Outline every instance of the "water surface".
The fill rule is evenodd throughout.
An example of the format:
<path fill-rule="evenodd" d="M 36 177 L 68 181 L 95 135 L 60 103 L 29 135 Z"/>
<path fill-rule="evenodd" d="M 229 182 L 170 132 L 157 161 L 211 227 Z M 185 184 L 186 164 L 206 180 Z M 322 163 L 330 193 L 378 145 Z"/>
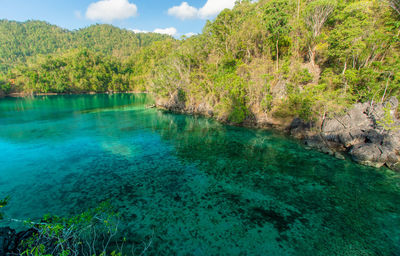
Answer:
<path fill-rule="evenodd" d="M 117 94 L 113 95 L 59 96 L 0 100 L 0 196 L 10 195 L 12 199 L 6 210 L 7 217 L 18 219 L 38 219 L 46 213 L 68 216 L 96 206 L 104 200 L 111 200 L 122 216 L 121 232 L 128 238 L 128 243 L 139 247 L 152 236 L 154 241 L 147 255 L 396 255 L 400 255 L 400 175 L 387 170 L 364 167 L 349 161 L 342 161 L 314 151 L 308 151 L 296 141 L 272 132 L 226 126 L 209 119 L 168 113 L 144 107 L 151 102 L 147 95 Z"/>

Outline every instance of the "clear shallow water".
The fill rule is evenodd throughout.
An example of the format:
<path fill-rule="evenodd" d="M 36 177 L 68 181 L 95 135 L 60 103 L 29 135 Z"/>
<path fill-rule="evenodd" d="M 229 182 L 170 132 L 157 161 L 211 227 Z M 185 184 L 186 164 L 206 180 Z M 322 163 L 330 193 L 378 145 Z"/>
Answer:
<path fill-rule="evenodd" d="M 363 167 L 348 161 L 342 161 L 314 151 L 307 151 L 297 142 L 275 133 L 222 125 L 209 119 L 166 113 L 144 107 L 150 101 L 146 95 L 120 95 L 64 96 L 40 97 L 33 99 L 6 99 L 0 101 L 0 196 L 11 195 L 12 200 L 6 210 L 7 216 L 18 219 L 38 218 L 47 213 L 67 216 L 81 212 L 110 198 L 122 215 L 123 223 L 121 230 L 131 243 L 139 247 L 153 234 L 153 243 L 147 255 L 400 255 L 400 175 L 387 170 Z"/>

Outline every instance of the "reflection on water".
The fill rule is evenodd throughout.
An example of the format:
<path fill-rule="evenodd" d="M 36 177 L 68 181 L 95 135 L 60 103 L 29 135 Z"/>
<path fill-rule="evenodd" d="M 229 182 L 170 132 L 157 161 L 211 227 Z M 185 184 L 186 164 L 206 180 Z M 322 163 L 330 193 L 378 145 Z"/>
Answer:
<path fill-rule="evenodd" d="M 138 248 L 154 234 L 149 254 L 156 255 L 400 255 L 400 176 L 388 170 L 363 167 L 348 161 L 341 161 L 314 151 L 307 151 L 295 141 L 272 132 L 225 126 L 208 119 L 167 113 L 144 107 L 151 102 L 146 95 L 117 95 L 56 96 L 27 99 L 8 99 L 0 101 L 0 196 L 11 194 L 12 200 L 6 214 L 19 219 L 38 218 L 46 213 L 65 215 L 78 213 L 110 198 L 123 217 L 121 231 L 128 239 L 128 243 Z"/>

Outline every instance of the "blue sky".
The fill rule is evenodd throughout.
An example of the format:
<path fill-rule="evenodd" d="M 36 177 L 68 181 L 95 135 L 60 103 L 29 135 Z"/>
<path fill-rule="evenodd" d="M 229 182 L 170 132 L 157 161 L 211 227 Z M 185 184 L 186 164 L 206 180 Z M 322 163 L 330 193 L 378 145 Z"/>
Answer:
<path fill-rule="evenodd" d="M 32 19 L 41 20 L 69 29 L 77 29 L 98 23 L 103 23 L 112 24 L 121 28 L 132 29 L 143 31 L 153 31 L 157 29 L 158 32 L 174 34 L 177 37 L 190 33 L 200 33 L 207 19 L 212 19 L 221 11 L 225 8 L 232 8 L 234 4 L 235 0 L 164 0 L 0 0 L 0 19 L 24 21 Z"/>

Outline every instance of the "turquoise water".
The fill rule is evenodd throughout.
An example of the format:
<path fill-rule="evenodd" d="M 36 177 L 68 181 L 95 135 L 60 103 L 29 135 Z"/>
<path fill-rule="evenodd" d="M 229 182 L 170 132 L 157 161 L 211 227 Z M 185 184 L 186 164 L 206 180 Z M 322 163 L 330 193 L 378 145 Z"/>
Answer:
<path fill-rule="evenodd" d="M 18 219 L 38 219 L 46 213 L 68 216 L 79 213 L 109 199 L 122 215 L 121 233 L 127 237 L 130 245 L 140 246 L 151 237 L 153 242 L 146 255 L 396 255 L 400 255 L 400 175 L 385 169 L 376 169 L 360 166 L 348 161 L 342 161 L 314 151 L 308 151 L 296 141 L 272 132 L 226 126 L 209 119 L 168 113 L 144 107 L 151 102 L 146 95 L 117 94 L 113 95 L 57 96 L 20 99 L 5 99 L 0 101 L 0 196 L 10 195 L 12 199 L 6 210 L 7 217 Z M 7 226 L 14 223 L 2 222 Z"/>

